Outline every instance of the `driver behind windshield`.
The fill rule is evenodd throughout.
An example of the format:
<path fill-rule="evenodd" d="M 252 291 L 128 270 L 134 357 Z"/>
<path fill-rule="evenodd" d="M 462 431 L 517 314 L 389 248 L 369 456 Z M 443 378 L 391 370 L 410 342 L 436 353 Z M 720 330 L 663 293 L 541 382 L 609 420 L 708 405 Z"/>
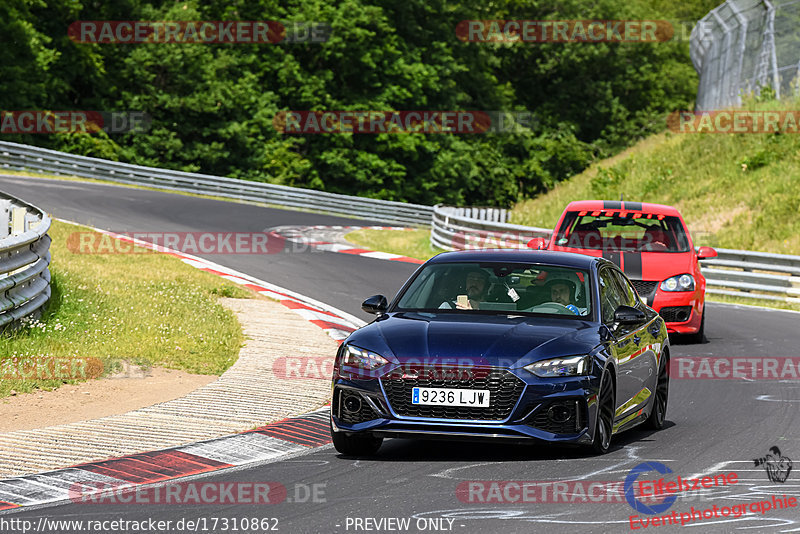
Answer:
<path fill-rule="evenodd" d="M 549 291 L 551 301 L 562 305 L 577 315 L 582 315 L 587 312 L 587 308 L 579 308 L 577 305 L 577 286 L 572 280 L 566 279 L 556 279 L 548 282 L 546 287 Z"/>

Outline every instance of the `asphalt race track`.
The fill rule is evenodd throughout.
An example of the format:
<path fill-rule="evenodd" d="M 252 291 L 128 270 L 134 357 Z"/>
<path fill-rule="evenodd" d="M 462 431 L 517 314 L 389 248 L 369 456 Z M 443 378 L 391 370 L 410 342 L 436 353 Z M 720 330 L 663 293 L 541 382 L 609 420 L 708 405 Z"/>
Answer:
<path fill-rule="evenodd" d="M 19 196 L 47 211 L 55 217 L 115 232 L 176 232 L 193 231 L 260 232 L 275 226 L 292 225 L 383 225 L 379 222 L 260 207 L 247 204 L 217 201 L 118 186 L 16 177 L 0 177 L 0 190 Z M 372 317 L 361 311 L 360 304 L 365 298 L 377 292 L 392 296 L 417 266 L 375 259 L 325 252 L 290 243 L 287 247 L 290 253 L 227 255 L 197 255 L 264 280 L 315 298 L 366 320 Z"/>
<path fill-rule="evenodd" d="M 197 532 L 234 532 L 231 520 L 247 518 L 276 518 L 279 532 L 631 532 L 629 516 L 656 517 L 698 509 L 739 505 L 787 495 L 800 498 L 800 467 L 783 483 L 769 481 L 764 467 L 755 467 L 753 459 L 765 456 L 776 445 L 786 457 L 800 462 L 800 381 L 672 379 L 666 429 L 656 433 L 634 430 L 614 438 L 611 452 L 601 457 L 590 457 L 580 450 L 498 444 L 387 440 L 374 459 L 356 460 L 340 457 L 330 445 L 288 460 L 206 476 L 197 482 L 279 482 L 287 488 L 287 500 L 268 505 L 69 504 L 2 515 L 1 519 L 104 520 L 198 520 L 206 521 Z M 361 225 L 381 223 L 266 208 L 121 187 L 19 177 L 0 177 L 0 189 L 29 201 L 58 217 L 114 231 L 258 231 L 278 225 Z M 337 253 L 301 251 L 261 255 L 215 255 L 203 257 L 314 298 L 363 318 L 359 302 L 377 292 L 391 297 L 416 266 Z M 573 492 L 548 496 L 557 502 L 498 502 L 497 493 L 491 502 L 470 502 L 469 494 L 456 492 L 470 481 L 623 481 L 631 469 L 644 461 L 661 462 L 683 478 L 736 472 L 739 483 L 711 490 L 702 499 L 679 497 L 669 510 L 655 516 L 637 513 L 627 502 L 584 502 Z M 800 342 L 800 314 L 710 303 L 706 327 L 707 343 L 696 345 L 674 343 L 672 357 L 794 357 Z M 685 524 L 702 532 L 800 532 L 800 507 Z M 682 527 L 650 525 L 647 531 L 668 532 Z M 471 494 L 474 500 L 493 495 L 488 491 Z M 310 487 L 319 489 L 316 500 L 307 496 Z M 263 529 L 237 529 L 241 532 L 267 532 Z M 520 497 L 519 492 L 508 492 L 508 498 Z M 529 501 L 540 500 L 538 491 Z"/>

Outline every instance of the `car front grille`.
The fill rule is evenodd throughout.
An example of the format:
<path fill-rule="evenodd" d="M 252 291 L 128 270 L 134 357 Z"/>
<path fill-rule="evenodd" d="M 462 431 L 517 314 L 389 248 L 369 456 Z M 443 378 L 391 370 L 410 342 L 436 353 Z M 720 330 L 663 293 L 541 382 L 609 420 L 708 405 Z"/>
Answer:
<path fill-rule="evenodd" d="M 684 322 L 689 320 L 691 313 L 692 306 L 679 306 L 675 307 L 664 307 L 659 312 L 666 322 Z"/>
<path fill-rule="evenodd" d="M 659 281 L 636 280 L 630 279 L 633 285 L 640 297 L 649 298 L 653 292 L 654 293 Z"/>
<path fill-rule="evenodd" d="M 408 366 L 396 369 L 380 379 L 391 407 L 399 416 L 476 420 L 503 420 L 509 417 L 525 387 L 525 383 L 508 370 L 493 368 L 441 368 L 433 372 Z M 411 403 L 413 387 L 477 389 L 490 391 L 490 407 L 484 407 L 415 405 Z"/>
<path fill-rule="evenodd" d="M 555 434 L 575 434 L 584 428 L 586 420 L 585 411 L 582 401 L 571 399 L 570 400 L 556 401 L 546 404 L 541 407 L 526 420 L 526 424 L 545 431 Z"/>

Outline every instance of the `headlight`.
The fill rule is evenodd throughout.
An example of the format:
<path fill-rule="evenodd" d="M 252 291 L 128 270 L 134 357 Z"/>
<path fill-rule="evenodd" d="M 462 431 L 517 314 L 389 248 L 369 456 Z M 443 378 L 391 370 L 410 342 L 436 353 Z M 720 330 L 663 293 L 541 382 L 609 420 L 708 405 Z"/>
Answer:
<path fill-rule="evenodd" d="M 374 370 L 388 363 L 388 360 L 376 353 L 349 345 L 345 348 L 341 363 L 343 366 L 367 370 Z"/>
<path fill-rule="evenodd" d="M 524 367 L 528 371 L 540 377 L 558 377 L 579 376 L 588 374 L 590 360 L 589 356 L 571 356 L 573 357 L 551 359 L 532 363 Z"/>
<path fill-rule="evenodd" d="M 693 291 L 695 288 L 695 281 L 693 275 L 688 274 L 674 276 L 663 281 L 660 285 L 661 290 L 670 292 L 681 291 Z"/>

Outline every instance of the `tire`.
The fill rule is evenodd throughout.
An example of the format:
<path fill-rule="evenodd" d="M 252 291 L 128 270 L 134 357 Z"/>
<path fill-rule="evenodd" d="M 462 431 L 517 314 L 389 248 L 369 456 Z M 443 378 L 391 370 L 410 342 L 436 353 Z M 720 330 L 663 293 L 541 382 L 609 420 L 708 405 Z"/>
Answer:
<path fill-rule="evenodd" d="M 383 438 L 377 438 L 370 435 L 353 435 L 349 436 L 342 432 L 335 432 L 331 426 L 331 434 L 333 443 L 336 450 L 340 453 L 347 456 L 371 456 L 376 453 L 382 444 Z"/>
<path fill-rule="evenodd" d="M 698 332 L 691 334 L 687 336 L 688 340 L 692 343 L 696 343 L 698 344 L 703 343 L 704 339 L 704 326 L 706 315 L 706 311 L 704 306 L 704 308 L 700 326 Z"/>
<path fill-rule="evenodd" d="M 593 452 L 598 455 L 605 454 L 610 448 L 615 410 L 615 397 L 614 386 L 610 372 L 604 371 L 601 377 L 601 381 L 597 396 L 598 400 L 597 416 L 593 442 L 591 446 Z"/>
<path fill-rule="evenodd" d="M 653 396 L 654 402 L 653 408 L 649 416 L 644 425 L 648 429 L 659 430 L 663 428 L 665 420 L 668 402 L 669 382 L 669 359 L 667 354 L 661 354 L 657 380 L 655 392 Z"/>

